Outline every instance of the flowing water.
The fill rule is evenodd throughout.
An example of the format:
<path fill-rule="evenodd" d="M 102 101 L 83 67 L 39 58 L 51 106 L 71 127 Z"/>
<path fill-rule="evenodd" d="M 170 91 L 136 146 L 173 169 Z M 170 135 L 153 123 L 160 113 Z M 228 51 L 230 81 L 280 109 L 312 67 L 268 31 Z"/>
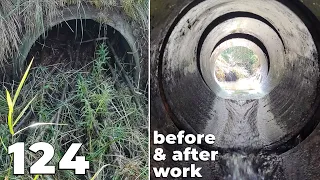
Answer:
<path fill-rule="evenodd" d="M 263 176 L 253 167 L 254 161 L 253 163 L 253 159 L 248 156 L 241 154 L 233 154 L 229 156 L 229 157 L 226 161 L 226 166 L 229 172 L 225 178 L 227 180 L 264 180 Z"/>
<path fill-rule="evenodd" d="M 226 154 L 222 157 L 223 161 L 223 165 L 224 177 L 225 180 L 262 180 L 277 179 L 281 179 L 281 173 L 279 167 L 279 162 L 274 156 L 268 155 L 259 155 L 240 153 L 229 153 L 231 154 Z"/>

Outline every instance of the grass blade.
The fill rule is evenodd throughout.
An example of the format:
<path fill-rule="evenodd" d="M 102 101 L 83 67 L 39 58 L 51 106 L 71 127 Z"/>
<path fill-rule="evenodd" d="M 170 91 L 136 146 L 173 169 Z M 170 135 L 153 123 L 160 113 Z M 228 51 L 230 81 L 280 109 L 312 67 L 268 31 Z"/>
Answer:
<path fill-rule="evenodd" d="M 33 124 L 20 130 L 13 134 L 13 136 L 14 136 L 29 128 L 40 126 L 49 125 L 64 126 L 68 126 L 68 124 L 64 124 L 50 123 L 37 123 Z"/>
<path fill-rule="evenodd" d="M 10 91 L 6 90 L 6 94 L 8 106 L 9 109 L 8 114 L 8 124 L 9 130 L 12 135 L 14 134 L 13 125 L 13 106 L 14 106 L 9 92 Z"/>
<path fill-rule="evenodd" d="M 107 164 L 107 165 L 102 166 L 94 175 L 90 180 L 92 180 L 96 179 L 100 172 L 106 167 L 110 165 L 111 164 Z"/>
<path fill-rule="evenodd" d="M 39 177 L 39 175 L 35 175 L 35 178 L 34 176 L 33 180 L 37 180 Z"/>
<path fill-rule="evenodd" d="M 27 77 L 32 64 L 34 59 L 34 57 L 33 57 L 26 71 L 25 72 L 21 81 L 19 84 L 18 88 L 14 96 L 13 102 L 13 106 L 14 105 L 19 95 L 25 81 Z"/>
<path fill-rule="evenodd" d="M 14 123 L 13 124 L 14 127 L 19 121 L 29 107 L 36 97 L 36 96 L 29 101 L 29 102 L 20 113 L 18 117 L 16 118 Z"/>
<path fill-rule="evenodd" d="M 2 145 L 6 152 L 8 152 L 8 150 L 2 139 L 2 137 L 0 137 L 0 141 Z"/>

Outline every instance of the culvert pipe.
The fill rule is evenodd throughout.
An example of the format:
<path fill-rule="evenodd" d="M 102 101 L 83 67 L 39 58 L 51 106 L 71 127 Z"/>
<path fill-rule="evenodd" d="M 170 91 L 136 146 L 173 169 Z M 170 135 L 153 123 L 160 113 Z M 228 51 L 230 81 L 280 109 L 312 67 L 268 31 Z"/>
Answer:
<path fill-rule="evenodd" d="M 320 155 L 317 151 L 319 135 L 318 131 L 319 81 L 319 21 L 316 16 L 320 11 L 316 1 L 311 2 L 289 1 L 254 1 L 250 0 L 238 1 L 231 0 L 201 1 L 182 1 L 176 0 L 162 5 L 171 8 L 170 11 L 158 12 L 152 7 L 151 32 L 151 90 L 152 94 L 151 111 L 151 130 L 160 130 L 165 134 L 185 130 L 194 134 L 216 134 L 216 144 L 212 146 L 203 146 L 197 148 L 206 149 L 219 149 L 223 152 L 243 151 L 275 153 L 281 168 L 278 179 L 316 179 L 320 177 L 317 170 Z M 261 58 L 261 79 L 255 91 L 227 91 L 220 86 L 214 71 L 217 62 L 216 58 L 226 47 L 218 47 L 231 40 L 247 41 L 240 46 L 245 46 L 257 52 Z M 217 173 L 220 161 L 215 164 L 207 163 L 206 176 L 211 177 L 217 177 L 223 172 Z M 168 162 L 173 166 L 178 166 L 173 162 Z"/>
<path fill-rule="evenodd" d="M 22 73 L 25 67 L 25 62 L 29 52 L 32 47 L 35 43 L 41 36 L 45 36 L 47 31 L 53 27 L 67 21 L 74 20 L 93 20 L 99 23 L 102 23 L 102 26 L 110 26 L 121 34 L 127 42 L 131 50 L 130 54 L 132 54 L 135 63 L 135 67 L 133 75 L 134 80 L 137 87 L 142 84 L 145 85 L 146 81 L 147 63 L 147 55 L 144 51 L 145 46 L 143 40 L 137 32 L 138 30 L 133 28 L 139 27 L 133 22 L 129 23 L 131 21 L 127 15 L 117 10 L 117 8 L 106 8 L 102 10 L 86 4 L 83 4 L 80 8 L 76 5 L 65 7 L 58 12 L 56 16 L 50 21 L 45 21 L 43 27 L 36 31 L 29 34 L 25 34 L 22 39 L 22 44 L 19 48 L 19 52 L 13 61 L 13 68 L 17 76 Z"/>

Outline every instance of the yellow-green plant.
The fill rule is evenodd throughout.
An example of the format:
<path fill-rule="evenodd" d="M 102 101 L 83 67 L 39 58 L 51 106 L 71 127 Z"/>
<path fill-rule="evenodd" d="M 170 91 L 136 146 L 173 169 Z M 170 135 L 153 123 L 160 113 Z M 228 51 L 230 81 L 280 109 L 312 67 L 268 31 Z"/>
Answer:
<path fill-rule="evenodd" d="M 19 121 L 31 104 L 34 100 L 36 96 L 29 101 L 29 102 L 23 109 L 15 119 L 15 121 L 13 116 L 14 114 L 14 107 L 17 100 L 19 96 L 21 90 L 24 84 L 29 73 L 29 71 L 33 62 L 33 58 L 30 63 L 25 72 L 14 95 L 14 98 L 12 99 L 9 91 L 6 88 L 6 95 L 8 107 L 8 125 L 11 135 L 14 135 L 14 127 Z"/>
<path fill-rule="evenodd" d="M 37 180 L 40 176 L 41 175 L 35 175 L 33 179 L 33 180 Z"/>

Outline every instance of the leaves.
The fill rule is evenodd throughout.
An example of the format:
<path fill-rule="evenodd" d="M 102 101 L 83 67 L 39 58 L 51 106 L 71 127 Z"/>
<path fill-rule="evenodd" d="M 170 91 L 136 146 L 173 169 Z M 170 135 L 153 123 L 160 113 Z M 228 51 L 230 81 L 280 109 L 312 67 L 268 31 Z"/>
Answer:
<path fill-rule="evenodd" d="M 34 101 L 35 97 L 31 100 L 29 102 L 23 109 L 15 120 L 13 120 L 14 108 L 16 102 L 19 96 L 21 90 L 25 82 L 30 70 L 34 58 L 33 58 L 30 63 L 25 72 L 14 96 L 14 99 L 12 100 L 10 93 L 6 88 L 6 95 L 8 107 L 9 108 L 8 113 L 8 127 L 11 135 L 14 135 L 14 127 L 19 121 L 26 111 L 33 101 Z"/>
<path fill-rule="evenodd" d="M 34 58 L 33 57 L 28 67 L 27 66 L 27 70 L 26 70 L 20 83 L 19 84 L 18 88 L 15 94 L 13 101 L 13 105 L 14 105 L 19 95 L 22 88 L 29 73 L 29 71 L 33 62 Z"/>
<path fill-rule="evenodd" d="M 35 175 L 35 178 L 34 176 L 33 180 L 37 180 L 39 177 L 39 175 Z"/>
<path fill-rule="evenodd" d="M 10 91 L 6 90 L 6 94 L 9 111 L 8 109 L 8 123 L 7 121 L 9 129 L 9 130 L 12 135 L 14 134 L 13 125 L 13 120 L 12 118 L 13 114 L 13 110 L 14 106 L 9 92 Z"/>

